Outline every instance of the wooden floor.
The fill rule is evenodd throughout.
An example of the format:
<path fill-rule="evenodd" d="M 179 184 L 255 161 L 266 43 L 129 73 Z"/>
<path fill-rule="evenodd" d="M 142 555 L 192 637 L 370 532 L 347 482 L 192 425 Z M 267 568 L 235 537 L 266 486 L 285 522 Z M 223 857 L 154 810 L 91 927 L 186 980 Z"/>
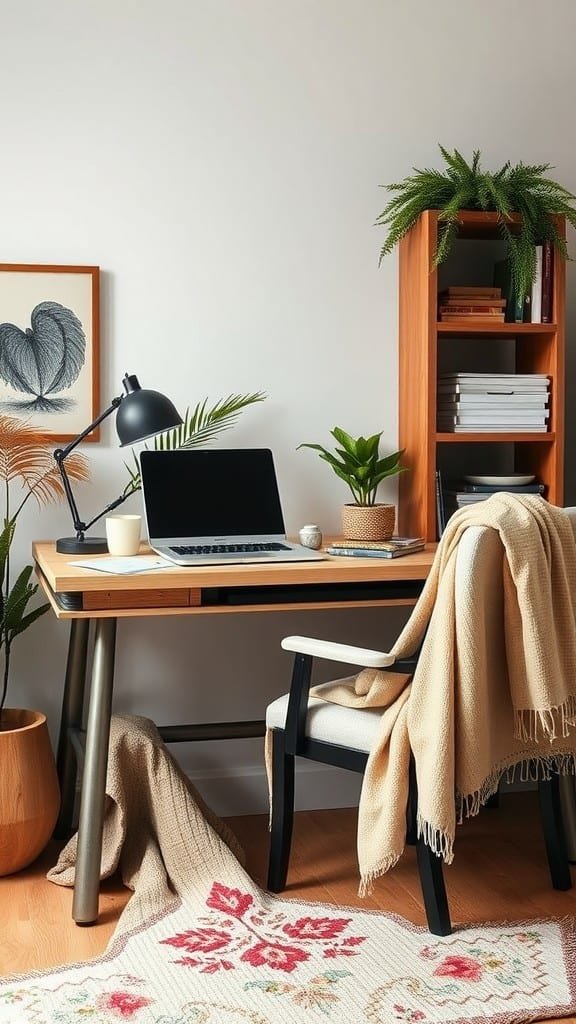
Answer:
<path fill-rule="evenodd" d="M 459 830 L 454 864 L 445 871 L 453 922 L 522 921 L 544 916 L 576 916 L 576 888 L 564 894 L 551 890 L 540 830 L 536 794 L 516 793 L 502 796 L 499 809 L 487 809 Z M 99 922 L 96 926 L 79 928 L 70 919 L 72 893 L 45 880 L 45 870 L 55 862 L 57 847 L 52 844 L 36 864 L 16 875 L 0 879 L 0 976 L 92 957 L 104 949 L 122 909 L 130 895 L 116 879 L 102 885 Z M 358 899 L 355 839 L 356 813 L 352 809 L 297 813 L 287 897 L 396 912 L 415 923 L 424 924 L 414 850 L 408 849 L 396 868 L 380 880 L 373 895 L 365 900 Z M 265 883 L 268 841 L 267 818 L 261 815 L 227 819 L 246 850 L 248 871 L 260 885 Z M 576 1017 L 564 1019 L 576 1024 Z M 576 887 L 576 867 L 572 870 Z"/>

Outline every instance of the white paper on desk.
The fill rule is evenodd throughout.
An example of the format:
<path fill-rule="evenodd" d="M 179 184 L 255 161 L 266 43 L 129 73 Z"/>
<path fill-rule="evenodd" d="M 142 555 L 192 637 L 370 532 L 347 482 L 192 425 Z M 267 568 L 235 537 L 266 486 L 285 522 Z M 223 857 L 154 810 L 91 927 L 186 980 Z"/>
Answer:
<path fill-rule="evenodd" d="M 131 574 L 154 571 L 158 569 L 177 568 L 174 564 L 157 556 L 140 555 L 132 557 L 116 557 L 92 559 L 88 561 L 74 561 L 68 564 L 79 567 L 96 570 L 111 574 Z"/>

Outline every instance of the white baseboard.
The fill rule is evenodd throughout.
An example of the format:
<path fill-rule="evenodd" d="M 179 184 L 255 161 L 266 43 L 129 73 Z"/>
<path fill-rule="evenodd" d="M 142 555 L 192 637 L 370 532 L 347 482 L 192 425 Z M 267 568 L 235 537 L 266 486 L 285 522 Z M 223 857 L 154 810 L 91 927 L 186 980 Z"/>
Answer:
<path fill-rule="evenodd" d="M 224 817 L 268 813 L 268 792 L 266 774 L 263 766 L 259 765 L 203 771 L 188 770 L 186 765 L 182 764 L 183 769 L 200 792 L 207 804 L 219 815 Z M 295 806 L 297 810 L 325 809 L 358 806 L 361 784 L 361 775 L 300 759 L 297 763 L 295 790 Z M 537 784 L 530 782 L 517 782 L 510 784 L 502 782 L 502 792 L 535 789 Z"/>
<path fill-rule="evenodd" d="M 228 766 L 226 770 L 200 771 L 188 770 L 184 762 L 182 767 L 209 806 L 220 816 L 231 816 L 268 813 L 269 802 L 266 774 L 262 765 L 247 766 L 235 769 Z M 329 767 L 321 764 L 299 760 L 297 764 L 295 791 L 295 805 L 297 810 L 357 806 L 360 792 L 361 778 L 359 774 Z"/>
<path fill-rule="evenodd" d="M 269 805 L 267 781 L 264 766 L 257 764 L 237 768 L 192 770 L 185 762 L 181 762 L 182 769 L 197 788 L 209 807 L 218 815 L 224 817 L 268 813 Z M 313 762 L 299 759 L 297 763 L 295 787 L 295 810 L 308 810 L 358 806 L 362 778 L 360 774 L 339 769 Z M 517 782 L 510 784 L 502 782 L 501 792 L 536 789 L 536 784 L 532 782 Z"/>

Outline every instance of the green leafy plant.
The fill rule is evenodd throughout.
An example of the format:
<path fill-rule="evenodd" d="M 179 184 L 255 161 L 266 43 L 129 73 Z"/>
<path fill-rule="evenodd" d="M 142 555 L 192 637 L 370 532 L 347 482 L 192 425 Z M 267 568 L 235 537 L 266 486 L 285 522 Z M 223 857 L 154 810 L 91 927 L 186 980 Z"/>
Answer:
<path fill-rule="evenodd" d="M 445 171 L 413 168 L 415 173 L 401 182 L 383 186 L 389 191 L 396 193 L 376 220 L 377 225 L 387 227 L 388 233 L 380 254 L 380 264 L 426 209 L 439 210 L 439 236 L 433 266 L 440 264 L 447 256 L 459 229 L 458 212 L 463 209 L 497 212 L 501 237 L 505 240 L 510 265 L 512 283 L 516 297 L 523 298 L 529 291 L 535 276 L 536 260 L 535 246 L 549 239 L 562 259 L 568 259 L 566 243 L 558 231 L 555 216 L 563 217 L 576 228 L 576 209 L 571 205 L 576 197 L 559 184 L 545 176 L 551 164 L 527 165 L 521 162 L 514 166 L 508 161 L 495 173 L 483 171 L 480 164 L 480 151 L 475 150 L 470 164 L 457 150 L 450 152 L 439 146 L 446 165 Z M 521 214 L 521 222 L 518 234 L 513 228 L 511 214 Z"/>
<path fill-rule="evenodd" d="M 62 499 L 64 495 L 62 480 L 53 456 L 53 448 L 42 434 L 27 424 L 17 419 L 0 415 L 0 479 L 4 484 L 4 506 L 3 525 L 0 534 L 0 648 L 3 652 L 3 665 L 0 700 L 0 728 L 2 728 L 2 712 L 6 700 L 10 671 L 11 654 L 13 641 L 49 609 L 46 603 L 29 610 L 30 603 L 38 591 L 38 585 L 30 582 L 33 569 L 32 565 L 25 565 L 12 585 L 10 577 L 10 555 L 18 518 L 31 497 L 41 506 Z M 87 464 L 82 455 L 74 454 L 66 461 L 67 472 L 72 479 L 85 481 L 88 477 Z M 21 488 L 15 504 L 12 500 L 12 487 L 15 483 Z"/>
<path fill-rule="evenodd" d="M 399 463 L 403 450 L 398 451 L 379 459 L 379 446 L 383 431 L 368 438 L 361 437 L 356 439 L 338 426 L 329 432 L 340 446 L 333 452 L 318 444 L 304 443 L 297 448 L 308 448 L 318 451 L 321 458 L 330 465 L 338 477 L 346 483 L 352 493 L 356 506 L 373 506 L 376 502 L 377 487 L 383 479 L 403 472 L 407 469 Z"/>
<path fill-rule="evenodd" d="M 241 412 L 248 406 L 264 401 L 266 395 L 263 391 L 246 394 L 232 394 L 207 408 L 207 398 L 196 405 L 192 411 L 188 408 L 181 425 L 157 436 L 154 440 L 154 449 L 159 450 L 172 450 L 206 445 L 222 432 L 234 426 Z M 140 489 L 141 483 L 138 461 L 134 454 L 134 466 L 126 465 L 130 478 L 123 493 L 128 496 Z"/>

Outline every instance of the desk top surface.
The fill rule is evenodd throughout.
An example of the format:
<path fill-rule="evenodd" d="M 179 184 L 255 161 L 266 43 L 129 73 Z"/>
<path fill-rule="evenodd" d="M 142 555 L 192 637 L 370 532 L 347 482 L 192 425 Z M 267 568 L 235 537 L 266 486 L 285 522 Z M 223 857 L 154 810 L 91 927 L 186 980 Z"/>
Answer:
<path fill-rule="evenodd" d="M 388 605 L 413 605 L 430 570 L 436 545 L 430 545 L 424 551 L 394 559 L 338 557 L 329 556 L 324 560 L 307 562 L 239 564 L 190 567 L 169 566 L 165 569 L 122 575 L 112 574 L 74 566 L 75 556 L 57 553 L 54 542 L 37 541 L 32 545 L 37 576 L 55 615 L 60 619 L 90 619 L 242 612 L 264 612 L 301 609 L 349 608 Z M 142 544 L 140 554 L 150 554 L 149 546 Z M 95 556 L 94 561 L 109 556 Z"/>
<path fill-rule="evenodd" d="M 146 573 L 127 575 L 116 575 L 73 566 L 71 562 L 80 560 L 80 556 L 56 553 L 54 542 L 38 541 L 33 543 L 33 556 L 38 570 L 53 592 L 141 591 L 163 589 L 237 587 L 276 585 L 292 585 L 375 582 L 391 580 L 424 580 L 429 573 L 436 545 L 428 545 L 423 551 L 393 559 L 366 557 L 329 556 L 324 560 L 308 562 L 266 563 L 188 567 L 175 566 Z M 146 544 L 142 544 L 140 554 L 152 554 Z M 94 563 L 108 555 L 92 556 Z"/>

